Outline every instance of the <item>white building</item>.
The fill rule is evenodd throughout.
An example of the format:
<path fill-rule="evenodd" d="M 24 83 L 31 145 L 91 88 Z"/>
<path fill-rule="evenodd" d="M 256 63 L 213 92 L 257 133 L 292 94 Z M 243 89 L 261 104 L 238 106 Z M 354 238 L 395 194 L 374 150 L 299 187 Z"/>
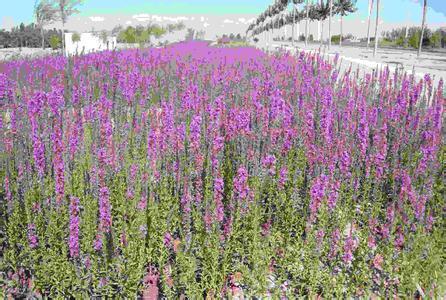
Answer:
<path fill-rule="evenodd" d="M 67 56 L 71 55 L 91 53 L 91 52 L 107 50 L 112 50 L 116 48 L 117 42 L 116 37 L 108 37 L 104 40 L 99 34 L 89 33 L 83 33 L 79 34 L 81 40 L 74 42 L 73 39 L 73 33 L 65 33 L 65 55 Z"/>

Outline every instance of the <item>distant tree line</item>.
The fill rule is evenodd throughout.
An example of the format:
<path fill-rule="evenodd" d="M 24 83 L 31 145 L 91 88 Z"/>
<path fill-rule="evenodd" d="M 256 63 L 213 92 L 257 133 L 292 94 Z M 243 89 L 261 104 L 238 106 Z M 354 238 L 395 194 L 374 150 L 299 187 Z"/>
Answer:
<path fill-rule="evenodd" d="M 42 47 L 42 32 L 41 28 L 34 23 L 27 25 L 22 23 L 19 25 L 14 27 L 9 31 L 3 30 L 5 29 L 0 30 L 0 48 L 15 48 L 28 47 L 33 48 Z M 54 28 L 49 30 L 43 29 L 43 43 L 44 47 L 59 47 L 62 31 Z M 57 40 L 56 43 L 54 43 L 55 39 Z"/>
<path fill-rule="evenodd" d="M 240 33 L 235 34 L 233 33 L 228 34 L 230 35 L 226 34 L 223 34 L 222 38 L 227 38 L 232 41 L 244 41 L 247 39 L 244 37 L 242 37 Z"/>
<path fill-rule="evenodd" d="M 14 27 L 8 31 L 4 29 L 0 30 L 0 48 L 19 48 L 24 47 L 35 48 L 39 47 L 46 48 L 50 47 L 54 49 L 62 48 L 62 31 L 55 28 L 51 29 L 44 29 L 35 23 L 27 24 L 22 23 L 19 25 Z M 150 37 L 153 36 L 158 38 L 168 33 L 184 29 L 185 27 L 183 23 L 178 23 L 176 24 L 169 24 L 164 27 L 155 24 L 151 24 L 146 26 L 137 26 L 135 27 L 129 26 L 125 28 L 121 26 L 117 26 L 112 30 L 111 34 L 117 37 L 118 42 L 125 43 L 136 43 L 145 44 L 150 42 Z M 105 31 L 102 31 L 97 34 L 102 38 L 105 38 L 110 34 Z M 75 34 L 74 37 L 80 40 L 79 34 Z"/>
<path fill-rule="evenodd" d="M 420 43 L 421 27 L 405 27 L 383 32 L 384 42 L 383 40 L 384 45 L 388 44 L 393 45 L 404 47 L 418 48 Z M 423 47 L 428 48 L 428 47 L 435 48 L 446 48 L 446 26 L 433 31 L 428 28 L 424 29 L 422 44 Z"/>
<path fill-rule="evenodd" d="M 204 40 L 206 31 L 202 30 L 196 30 L 192 28 L 187 28 L 186 37 L 185 35 L 185 40 L 189 41 L 192 40 Z"/>
<path fill-rule="evenodd" d="M 155 24 L 150 24 L 146 26 L 139 25 L 135 27 L 131 26 L 124 27 L 120 26 L 115 27 L 111 33 L 117 36 L 117 41 L 121 43 L 128 43 L 135 44 L 133 43 L 145 44 L 149 43 L 151 37 L 159 38 L 167 33 L 181 30 L 185 28 L 184 23 L 177 23 L 175 24 L 169 24 L 166 26 L 162 26 Z"/>

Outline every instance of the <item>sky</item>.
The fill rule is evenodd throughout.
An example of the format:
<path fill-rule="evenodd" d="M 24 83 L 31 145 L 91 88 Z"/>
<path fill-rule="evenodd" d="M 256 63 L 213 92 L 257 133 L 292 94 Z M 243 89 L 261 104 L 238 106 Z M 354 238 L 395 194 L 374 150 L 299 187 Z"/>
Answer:
<path fill-rule="evenodd" d="M 134 25 L 160 21 L 160 22 L 171 23 L 178 20 L 189 21 L 192 27 L 198 27 L 208 30 L 218 28 L 222 31 L 229 28 L 234 31 L 244 32 L 248 25 L 250 20 L 265 10 L 267 6 L 273 2 L 272 0 L 84 0 L 83 4 L 79 6 L 80 13 L 74 16 L 69 20 L 67 28 L 74 27 L 78 30 L 85 30 L 93 27 L 103 29 L 108 29 L 119 24 L 126 25 Z M 394 27 L 403 23 L 420 24 L 422 15 L 420 0 L 381 0 L 381 6 L 380 14 L 383 24 Z M 33 21 L 33 9 L 35 0 L 0 0 L 0 28 L 8 29 L 13 25 L 17 25 L 21 22 L 28 23 Z M 428 0 L 427 24 L 435 27 L 446 26 L 446 0 Z M 363 23 L 367 18 L 368 0 L 357 0 L 357 12 L 346 17 L 346 32 L 350 28 L 355 31 L 355 24 Z"/>

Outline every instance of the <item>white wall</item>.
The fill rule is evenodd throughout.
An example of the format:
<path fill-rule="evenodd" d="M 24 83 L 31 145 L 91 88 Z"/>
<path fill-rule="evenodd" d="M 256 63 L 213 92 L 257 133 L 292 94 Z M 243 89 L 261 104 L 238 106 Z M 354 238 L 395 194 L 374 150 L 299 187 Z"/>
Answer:
<path fill-rule="evenodd" d="M 73 33 L 65 33 L 65 47 L 66 45 L 65 54 L 66 56 L 79 54 L 84 53 L 84 54 L 93 52 L 98 51 L 108 50 L 112 50 L 116 47 L 117 43 L 116 37 L 108 37 L 105 43 L 101 38 L 91 33 L 80 33 L 80 41 L 74 43 L 72 40 Z"/>

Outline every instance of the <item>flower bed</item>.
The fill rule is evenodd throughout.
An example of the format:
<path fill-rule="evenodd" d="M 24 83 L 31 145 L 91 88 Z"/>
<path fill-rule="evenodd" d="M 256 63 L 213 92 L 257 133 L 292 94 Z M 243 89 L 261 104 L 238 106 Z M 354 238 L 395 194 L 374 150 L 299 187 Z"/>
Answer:
<path fill-rule="evenodd" d="M 442 296 L 445 291 L 444 220 L 445 202 L 444 169 L 445 159 L 443 82 L 434 88 L 428 75 L 421 81 L 384 70 L 359 78 L 350 72 L 339 74 L 335 61 L 331 63 L 314 54 L 268 54 L 252 48 L 213 48 L 204 43 L 193 42 L 176 44 L 165 48 L 96 53 L 74 58 L 50 57 L 27 61 L 16 61 L 0 65 L 1 142 L 0 267 L 4 296 L 92 297 L 107 296 L 133 298 L 138 295 L 150 299 L 158 297 L 220 298 L 238 295 L 294 298 L 298 295 L 334 297 L 369 296 Z"/>

